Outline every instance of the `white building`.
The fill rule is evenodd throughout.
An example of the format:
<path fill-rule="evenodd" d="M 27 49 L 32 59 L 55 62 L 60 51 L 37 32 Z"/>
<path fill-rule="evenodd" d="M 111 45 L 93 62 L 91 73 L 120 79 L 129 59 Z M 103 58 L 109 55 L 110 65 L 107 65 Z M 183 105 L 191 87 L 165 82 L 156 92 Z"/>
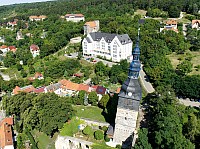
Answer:
<path fill-rule="evenodd" d="M 196 29 L 200 30 L 200 20 L 192 20 L 192 28 L 196 28 Z"/>
<path fill-rule="evenodd" d="M 90 21 L 85 23 L 83 29 L 84 27 L 84 35 L 86 35 L 92 32 L 96 32 L 99 31 L 99 20 L 94 20 L 96 21 Z"/>
<path fill-rule="evenodd" d="M 85 21 L 84 15 L 82 14 L 66 14 L 65 17 L 67 21 L 77 22 L 84 21 Z"/>
<path fill-rule="evenodd" d="M 124 34 L 122 35 L 106 33 L 96 32 L 92 32 L 94 33 L 89 33 L 86 38 L 84 38 L 82 43 L 83 55 L 96 56 L 100 56 L 113 61 L 118 62 L 123 59 L 128 59 L 132 54 L 132 41 L 128 35 L 129 34 Z"/>
<path fill-rule="evenodd" d="M 41 16 L 30 16 L 29 19 L 31 21 L 42 21 L 48 17 L 44 15 L 39 15 Z"/>
<path fill-rule="evenodd" d="M 34 59 L 37 55 L 38 57 L 40 53 L 40 50 L 38 46 L 34 44 L 33 43 L 30 47 L 30 51 Z"/>
<path fill-rule="evenodd" d="M 91 147 L 93 143 L 91 142 L 90 142 L 76 138 L 67 136 L 58 136 L 55 143 L 55 148 L 58 149 L 91 149 Z"/>

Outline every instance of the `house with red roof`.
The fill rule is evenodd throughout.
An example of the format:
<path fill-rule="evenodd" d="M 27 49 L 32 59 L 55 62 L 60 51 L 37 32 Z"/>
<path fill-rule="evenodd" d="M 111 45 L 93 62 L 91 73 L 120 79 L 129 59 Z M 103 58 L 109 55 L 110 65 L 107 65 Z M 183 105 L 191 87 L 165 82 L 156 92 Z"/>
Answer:
<path fill-rule="evenodd" d="M 44 93 L 45 91 L 45 86 L 41 87 L 39 87 L 34 90 L 34 93 L 39 94 L 40 93 Z"/>
<path fill-rule="evenodd" d="M 66 14 L 65 17 L 66 20 L 69 21 L 76 22 L 85 21 L 84 15 L 82 14 Z"/>
<path fill-rule="evenodd" d="M 192 20 L 192 26 L 193 30 L 195 28 L 198 30 L 200 30 L 200 20 Z"/>
<path fill-rule="evenodd" d="M 165 22 L 165 24 L 164 28 L 160 28 L 160 32 L 167 30 L 171 30 L 177 33 L 178 33 L 178 29 L 177 26 L 178 22 L 177 21 L 172 19 L 173 20 L 169 20 Z"/>
<path fill-rule="evenodd" d="M 96 32 L 99 31 L 99 20 L 94 20 L 96 21 L 90 21 L 85 23 L 83 29 L 84 27 L 84 35 L 86 35 L 92 32 Z"/>
<path fill-rule="evenodd" d="M 0 51 L 2 51 L 2 55 L 4 55 L 5 57 L 6 53 L 10 50 L 8 50 L 8 46 L 4 45 L 0 46 Z"/>
<path fill-rule="evenodd" d="M 40 53 L 40 50 L 38 46 L 34 44 L 33 43 L 30 47 L 30 51 L 34 59 L 37 55 L 38 57 Z"/>
<path fill-rule="evenodd" d="M 14 46 L 8 46 L 8 51 L 12 51 L 14 54 L 16 52 L 17 48 Z"/>
<path fill-rule="evenodd" d="M 15 95 L 20 93 L 21 92 L 29 93 L 34 92 L 35 88 L 31 85 L 26 86 L 21 88 L 18 86 L 17 86 L 14 88 L 12 93 Z"/>
<path fill-rule="evenodd" d="M 1 121 L 0 122 L 0 149 L 14 149 L 13 136 L 12 129 L 13 121 L 13 117 L 8 117 L 6 118 Z"/>

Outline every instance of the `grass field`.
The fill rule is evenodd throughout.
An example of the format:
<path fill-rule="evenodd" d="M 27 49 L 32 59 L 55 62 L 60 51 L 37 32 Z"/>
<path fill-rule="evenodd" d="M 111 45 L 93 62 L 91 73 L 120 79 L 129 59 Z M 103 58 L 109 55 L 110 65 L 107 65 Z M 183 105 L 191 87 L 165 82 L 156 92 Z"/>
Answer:
<path fill-rule="evenodd" d="M 35 140 L 37 143 L 37 145 L 39 149 L 55 149 L 55 141 L 57 137 L 58 134 L 57 133 L 51 138 L 45 134 L 41 132 L 34 130 L 33 132 L 32 130 L 33 137 L 34 135 Z"/>
<path fill-rule="evenodd" d="M 187 58 L 190 57 L 192 58 L 191 60 L 192 65 L 193 63 L 193 68 L 191 73 L 188 74 L 191 75 L 200 75 L 200 70 L 197 71 L 196 67 L 195 69 L 195 66 L 200 65 L 200 52 L 198 51 L 190 52 L 192 51 L 188 51 L 184 54 L 179 54 L 173 53 L 167 56 L 170 60 L 172 64 L 174 69 L 176 69 L 177 65 L 184 61 L 186 57 Z"/>
<path fill-rule="evenodd" d="M 81 106 L 73 106 L 73 108 L 77 111 L 76 116 L 80 117 L 81 118 L 87 118 L 93 120 L 104 122 L 105 122 L 105 119 L 103 115 L 101 114 L 103 110 L 97 107 L 91 106 L 83 106 L 79 105 Z"/>

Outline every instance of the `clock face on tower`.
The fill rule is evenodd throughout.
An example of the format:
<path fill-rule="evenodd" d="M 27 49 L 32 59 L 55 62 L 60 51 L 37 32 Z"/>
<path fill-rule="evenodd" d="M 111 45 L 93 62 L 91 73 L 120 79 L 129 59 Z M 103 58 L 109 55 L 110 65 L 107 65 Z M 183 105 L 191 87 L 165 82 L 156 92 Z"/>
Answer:
<path fill-rule="evenodd" d="M 130 92 L 128 92 L 128 96 L 132 96 L 132 93 Z"/>

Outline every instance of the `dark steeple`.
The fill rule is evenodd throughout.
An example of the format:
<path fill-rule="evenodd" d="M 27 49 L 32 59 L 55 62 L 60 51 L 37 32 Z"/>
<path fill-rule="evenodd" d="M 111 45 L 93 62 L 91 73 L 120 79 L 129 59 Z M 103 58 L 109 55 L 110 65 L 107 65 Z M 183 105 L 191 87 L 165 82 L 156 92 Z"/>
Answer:
<path fill-rule="evenodd" d="M 138 79 L 139 75 L 139 71 L 141 70 L 141 64 L 139 58 L 140 54 L 139 41 L 139 35 L 140 27 L 138 30 L 138 37 L 135 48 L 134 49 L 132 55 L 133 55 L 133 59 L 131 63 L 129 68 L 129 72 L 128 77 L 134 79 Z"/>

